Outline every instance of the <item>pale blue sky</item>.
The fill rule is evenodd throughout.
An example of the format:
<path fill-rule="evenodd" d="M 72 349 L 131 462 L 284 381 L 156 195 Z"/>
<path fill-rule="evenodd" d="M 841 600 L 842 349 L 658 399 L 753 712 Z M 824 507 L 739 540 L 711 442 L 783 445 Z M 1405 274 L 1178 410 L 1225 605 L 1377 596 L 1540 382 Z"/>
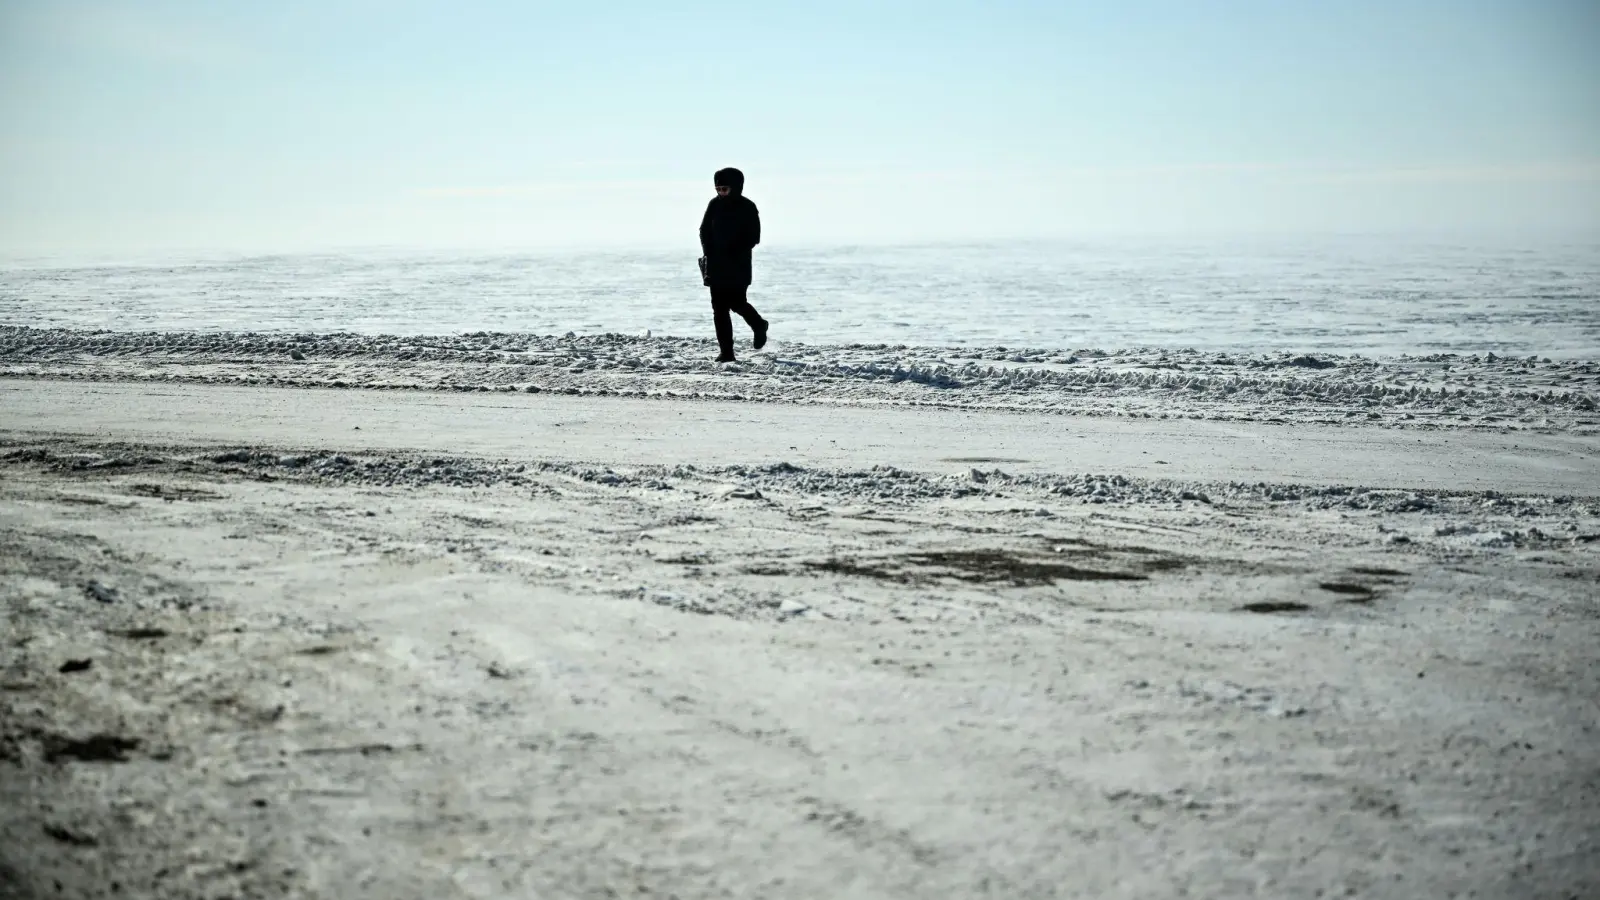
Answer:
<path fill-rule="evenodd" d="M 1590 0 L 1129 0 L 1125 2 L 489 2 L 148 0 L 144 2 L 0 0 L 0 251 L 174 248 L 280 249 L 375 244 L 481 246 L 690 243 L 715 168 L 743 167 L 775 241 L 906 240 L 1148 233 L 1379 231 L 1495 227 L 1600 229 L 1600 5 Z"/>

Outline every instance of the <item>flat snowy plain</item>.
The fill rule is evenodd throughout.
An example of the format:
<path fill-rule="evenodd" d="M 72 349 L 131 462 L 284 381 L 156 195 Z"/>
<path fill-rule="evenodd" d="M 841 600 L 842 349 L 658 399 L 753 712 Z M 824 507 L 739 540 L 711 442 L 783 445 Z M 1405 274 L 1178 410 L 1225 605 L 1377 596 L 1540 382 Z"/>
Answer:
<path fill-rule="evenodd" d="M 707 363 L 710 342 L 675 338 L 83 332 L 6 327 L 0 340 L 0 897 L 1483 897 L 1589 897 L 1600 888 L 1600 365 L 1585 359 L 1085 351 L 782 344 L 726 368 Z"/>

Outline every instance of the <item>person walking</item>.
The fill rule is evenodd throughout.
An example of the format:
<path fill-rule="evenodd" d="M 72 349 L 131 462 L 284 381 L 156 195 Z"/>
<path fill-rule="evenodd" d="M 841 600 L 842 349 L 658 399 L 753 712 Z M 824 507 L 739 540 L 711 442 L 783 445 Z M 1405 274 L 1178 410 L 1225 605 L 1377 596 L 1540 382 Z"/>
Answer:
<path fill-rule="evenodd" d="M 753 278 L 753 249 L 760 241 L 760 218 L 756 205 L 743 195 L 744 175 L 737 168 L 724 168 L 714 174 L 716 195 L 709 203 L 700 226 L 703 280 L 710 290 L 715 330 L 720 352 L 716 362 L 735 362 L 731 313 L 738 313 L 752 330 L 754 349 L 759 350 L 766 344 L 768 324 L 748 301 L 747 292 Z"/>

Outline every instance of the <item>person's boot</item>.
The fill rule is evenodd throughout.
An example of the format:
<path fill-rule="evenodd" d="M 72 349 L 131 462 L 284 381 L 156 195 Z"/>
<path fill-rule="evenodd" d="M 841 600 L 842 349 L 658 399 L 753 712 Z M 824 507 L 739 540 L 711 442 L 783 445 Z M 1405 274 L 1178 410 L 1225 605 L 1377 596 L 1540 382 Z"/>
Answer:
<path fill-rule="evenodd" d="M 735 355 L 731 353 L 720 353 L 715 362 L 720 363 L 736 362 Z"/>
<path fill-rule="evenodd" d="M 753 331 L 753 349 L 760 350 L 766 345 L 769 323 L 763 319 Z"/>

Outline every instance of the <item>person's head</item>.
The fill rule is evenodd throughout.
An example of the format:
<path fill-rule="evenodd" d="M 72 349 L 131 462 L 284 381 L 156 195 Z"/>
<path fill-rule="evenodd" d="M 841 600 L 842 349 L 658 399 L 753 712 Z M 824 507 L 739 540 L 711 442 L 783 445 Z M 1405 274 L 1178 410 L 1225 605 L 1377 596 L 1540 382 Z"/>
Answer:
<path fill-rule="evenodd" d="M 718 170 L 714 176 L 714 184 L 719 196 L 736 196 L 741 194 L 744 183 L 744 174 L 736 168 L 729 167 Z"/>

